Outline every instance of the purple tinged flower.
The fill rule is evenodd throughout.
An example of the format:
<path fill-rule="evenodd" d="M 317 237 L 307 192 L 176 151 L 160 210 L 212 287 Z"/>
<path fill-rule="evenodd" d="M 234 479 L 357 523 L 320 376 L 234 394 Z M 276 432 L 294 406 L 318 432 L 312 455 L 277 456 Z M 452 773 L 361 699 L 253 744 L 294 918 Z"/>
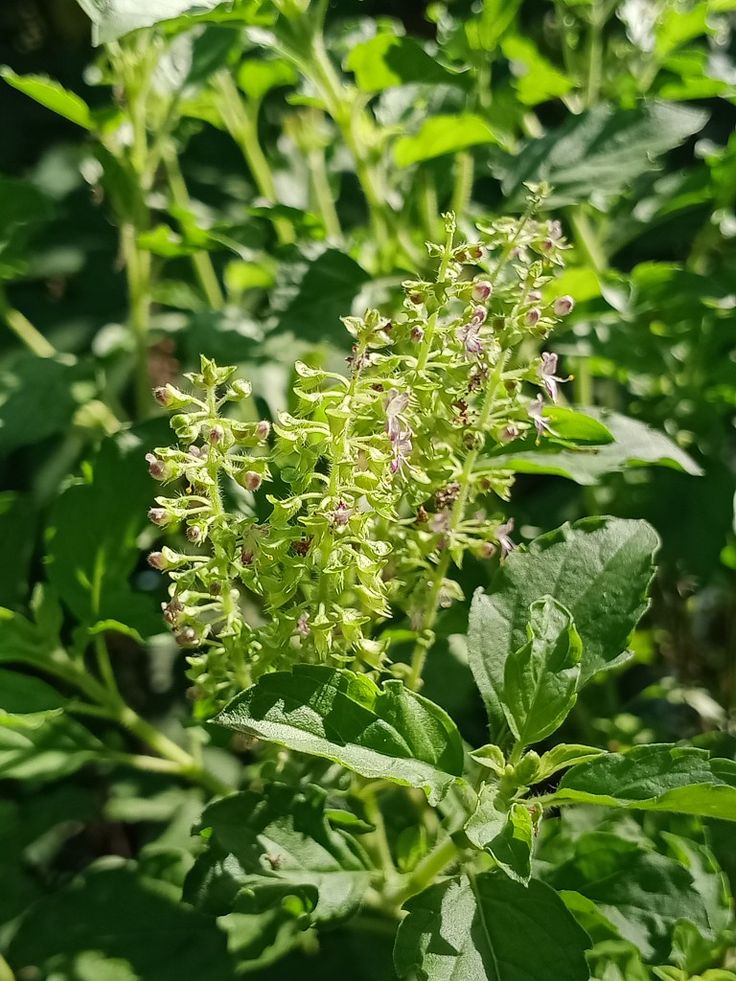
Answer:
<path fill-rule="evenodd" d="M 473 302 L 486 302 L 491 296 L 493 291 L 493 285 L 489 281 L 479 280 L 473 283 L 471 295 Z"/>
<path fill-rule="evenodd" d="M 514 530 L 514 518 L 509 518 L 506 522 L 498 526 L 495 533 L 500 550 L 502 559 L 507 556 L 515 549 L 515 544 L 509 535 Z"/>
<path fill-rule="evenodd" d="M 542 360 L 538 370 L 539 376 L 544 387 L 550 398 L 556 402 L 558 392 L 557 383 L 563 383 L 569 379 L 557 376 L 558 357 L 557 353 L 543 352 L 541 356 Z"/>
<path fill-rule="evenodd" d="M 401 470 L 410 457 L 413 447 L 412 441 L 409 432 L 399 433 L 396 439 L 392 439 L 393 453 L 393 457 L 390 464 L 390 470 L 393 475 Z"/>
<path fill-rule="evenodd" d="M 167 386 L 160 386 L 153 389 L 153 397 L 160 405 L 166 407 L 170 405 L 172 400 Z"/>
<path fill-rule="evenodd" d="M 400 436 L 402 432 L 401 423 L 401 415 L 407 407 L 409 402 L 409 394 L 405 392 L 400 392 L 395 389 L 391 389 L 388 393 L 384 406 L 386 417 L 386 431 L 392 442 Z"/>
<path fill-rule="evenodd" d="M 149 554 L 147 560 L 149 565 L 154 569 L 158 571 L 165 571 L 168 567 L 168 562 L 163 552 L 157 551 L 159 552 L 153 552 Z"/>
<path fill-rule="evenodd" d="M 329 514 L 330 523 L 334 529 L 343 529 L 347 526 L 352 515 L 352 510 L 344 501 L 340 500 L 335 507 Z"/>
<path fill-rule="evenodd" d="M 486 321 L 487 317 L 487 310 L 483 307 L 476 307 L 473 311 L 471 319 L 471 322 L 478 325 L 482 325 Z"/>
<path fill-rule="evenodd" d="M 541 312 L 538 307 L 533 307 L 527 312 L 526 319 L 526 324 L 529 326 L 535 326 L 539 321 L 541 316 Z"/>
<path fill-rule="evenodd" d="M 242 480 L 243 486 L 249 491 L 255 492 L 259 489 L 262 483 L 262 479 L 261 475 L 254 471 L 249 470 L 244 473 Z"/>
<path fill-rule="evenodd" d="M 478 357 L 483 352 L 483 343 L 480 336 L 480 323 L 474 321 L 459 328 L 456 332 L 456 338 L 463 346 L 466 359 L 471 360 Z"/>
<path fill-rule="evenodd" d="M 175 634 L 175 639 L 178 645 L 184 647 L 193 646 L 197 641 L 197 633 L 194 628 L 190 626 L 186 626 Z"/>
<path fill-rule="evenodd" d="M 540 393 L 536 398 L 528 405 L 528 414 L 533 423 L 539 437 L 545 433 L 551 431 L 551 425 L 543 418 L 544 401 Z"/>
<path fill-rule="evenodd" d="M 201 526 L 197 525 L 192 525 L 186 529 L 186 539 L 193 544 L 199 544 L 203 539 L 203 530 Z"/>
<path fill-rule="evenodd" d="M 527 295 L 527 299 L 531 302 L 537 303 L 542 300 L 542 295 L 541 291 L 537 290 L 531 290 Z"/>
<path fill-rule="evenodd" d="M 257 422 L 255 429 L 255 435 L 259 440 L 263 441 L 267 439 L 270 433 L 271 427 L 269 422 L 265 420 Z"/>
<path fill-rule="evenodd" d="M 309 637 L 310 632 L 309 619 L 309 615 L 306 611 L 301 613 L 297 621 L 296 628 L 297 633 L 303 638 Z"/>
<path fill-rule="evenodd" d="M 168 469 L 166 464 L 158 457 L 152 453 L 147 453 L 144 458 L 148 464 L 149 473 L 154 479 L 162 481 L 166 479 Z"/>
<path fill-rule="evenodd" d="M 500 437 L 501 442 L 506 443 L 510 443 L 519 437 L 520 431 L 518 427 L 513 423 L 509 423 L 502 431 Z"/>
<path fill-rule="evenodd" d="M 168 520 L 168 512 L 163 508 L 158 507 L 149 509 L 148 516 L 149 520 L 154 524 L 158 526 L 164 526 Z"/>
<path fill-rule="evenodd" d="M 451 513 L 449 509 L 444 509 L 432 515 L 429 521 L 429 527 L 432 532 L 442 534 L 449 532 L 451 519 Z"/>
<path fill-rule="evenodd" d="M 574 299 L 569 295 L 564 295 L 555 299 L 553 308 L 556 316 L 563 317 L 568 315 L 574 309 Z"/>
<path fill-rule="evenodd" d="M 216 425 L 209 430 L 208 439 L 211 444 L 216 445 L 222 443 L 225 434 L 223 427 Z"/>
<path fill-rule="evenodd" d="M 412 328 L 410 335 L 411 340 L 415 343 L 420 343 L 424 339 L 425 333 L 422 327 L 418 326 Z"/>

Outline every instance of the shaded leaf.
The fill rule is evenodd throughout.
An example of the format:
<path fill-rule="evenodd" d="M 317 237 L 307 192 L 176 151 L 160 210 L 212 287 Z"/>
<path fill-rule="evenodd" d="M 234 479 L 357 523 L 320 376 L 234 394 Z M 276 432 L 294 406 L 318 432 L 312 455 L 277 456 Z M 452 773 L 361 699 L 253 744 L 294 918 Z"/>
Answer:
<path fill-rule="evenodd" d="M 506 196 L 520 195 L 523 182 L 548 181 L 554 190 L 545 201 L 545 207 L 554 208 L 590 199 L 601 201 L 605 196 L 620 193 L 641 173 L 655 167 L 657 158 L 701 130 L 709 115 L 700 109 L 652 101 L 632 110 L 620 110 L 607 105 L 600 105 L 578 116 L 571 116 L 561 127 L 527 143 L 521 152 L 501 165 L 502 190 Z"/>
<path fill-rule="evenodd" d="M 386 33 L 380 33 L 369 40 L 352 47 L 345 64 L 348 71 L 354 72 L 357 86 L 364 92 L 373 93 L 396 86 L 413 83 L 434 84 L 445 84 L 463 78 L 446 69 L 425 51 L 421 45 L 413 38 Z"/>

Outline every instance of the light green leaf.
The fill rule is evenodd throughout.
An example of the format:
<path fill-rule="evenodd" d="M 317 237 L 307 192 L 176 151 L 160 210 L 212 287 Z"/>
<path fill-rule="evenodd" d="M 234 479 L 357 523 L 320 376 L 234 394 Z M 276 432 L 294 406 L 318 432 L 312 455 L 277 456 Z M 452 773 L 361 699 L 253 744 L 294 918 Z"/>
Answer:
<path fill-rule="evenodd" d="M 58 82 L 45 76 L 35 75 L 19 75 L 6 66 L 0 69 L 0 76 L 11 86 L 52 111 L 85 129 L 92 130 L 94 125 L 90 109 L 81 97 L 66 89 Z"/>
<path fill-rule="evenodd" d="M 707 751 L 695 748 L 655 744 L 633 748 L 625 753 L 608 754 L 575 767 L 564 775 L 558 789 L 550 798 L 556 804 L 587 804 L 653 811 L 668 811 L 736 821 L 736 762 L 724 759 L 711 759 Z"/>
<path fill-rule="evenodd" d="M 415 39 L 387 33 L 380 33 L 369 40 L 354 46 L 348 55 L 345 65 L 348 71 L 354 72 L 357 86 L 362 92 L 373 93 L 396 86 L 413 83 L 434 84 L 446 84 L 463 78 L 446 69 L 425 51 Z"/>
<path fill-rule="evenodd" d="M 476 809 L 465 824 L 464 830 L 469 840 L 477 847 L 488 851 L 502 870 L 514 881 L 527 885 L 531 876 L 531 862 L 534 839 L 533 819 L 525 803 L 507 801 L 494 785 L 486 784 L 481 788 Z"/>
<path fill-rule="evenodd" d="M 519 100 L 524 105 L 533 106 L 545 101 L 566 95 L 573 87 L 572 80 L 543 56 L 532 40 L 517 35 L 507 36 L 502 42 L 501 47 L 504 57 L 511 63 L 511 70 L 515 78 L 514 86 L 518 94 Z"/>
<path fill-rule="evenodd" d="M 73 772 L 94 759 L 102 758 L 103 746 L 90 732 L 74 719 L 65 715 L 47 713 L 45 717 L 21 715 L 0 715 L 0 779 L 33 780 L 57 780 Z"/>
<path fill-rule="evenodd" d="M 463 746 L 457 728 L 444 711 L 428 700 L 404 687 L 400 681 L 388 680 L 381 689 L 369 678 L 349 671 L 322 666 L 298 665 L 290 672 L 277 672 L 263 676 L 254 686 L 237 696 L 214 720 L 218 724 L 306 753 L 332 760 L 368 778 L 386 780 L 424 789 L 433 804 L 442 798 L 463 769 Z"/>
<path fill-rule="evenodd" d="M 534 879 L 527 888 L 511 880 L 499 870 L 472 877 L 454 877 L 432 886 L 405 904 L 408 914 L 399 927 L 394 956 L 396 969 L 400 978 L 416 977 L 420 981 L 549 981 L 588 981 L 589 974 L 584 955 L 590 942 L 554 890 Z"/>
<path fill-rule="evenodd" d="M 456 152 L 477 145 L 497 142 L 497 138 L 489 124 L 482 117 L 469 113 L 457 115 L 439 115 L 428 118 L 424 123 L 416 135 L 400 137 L 394 147 L 394 160 L 399 167 L 407 167 L 420 162 Z"/>
<path fill-rule="evenodd" d="M 527 629 L 529 640 L 525 645 L 509 655 L 505 662 L 502 704 L 509 727 L 520 744 L 526 746 L 545 739 L 560 726 L 574 705 L 577 697 L 576 691 L 580 676 L 581 641 L 568 611 L 549 596 L 531 604 Z"/>
<path fill-rule="evenodd" d="M 553 189 L 551 196 L 545 200 L 545 207 L 554 208 L 592 199 L 599 203 L 607 197 L 624 191 L 633 179 L 656 167 L 656 159 L 701 130 L 709 116 L 701 109 L 652 101 L 632 110 L 622 110 L 603 104 L 577 116 L 573 115 L 559 128 L 538 139 L 532 140 L 518 153 L 504 162 L 500 174 L 503 180 L 502 190 L 506 196 L 522 195 L 524 182 L 548 181 Z"/>
<path fill-rule="evenodd" d="M 59 692 L 43 681 L 33 676 L 10 670 L 0 669 L 0 726 L 4 715 L 25 715 L 44 716 L 49 713 L 57 714 L 68 701 Z"/>
<path fill-rule="evenodd" d="M 646 593 L 654 570 L 653 558 L 659 542 L 655 533 L 646 522 L 597 517 L 563 527 L 532 542 L 526 551 L 518 549 L 505 560 L 492 581 L 489 596 L 477 591 L 471 607 L 468 636 L 470 665 L 488 711 L 492 738 L 497 739 L 506 722 L 500 699 L 507 657 L 525 644 L 529 606 L 547 595 L 552 595 L 571 615 L 584 646 L 580 666 L 580 685 L 584 684 L 598 671 L 610 668 L 621 662 L 629 637 L 647 607 Z"/>
<path fill-rule="evenodd" d="M 576 413 L 599 423 L 610 432 L 613 440 L 609 444 L 578 449 L 561 448 L 548 440 L 541 445 L 519 450 L 507 448 L 495 455 L 482 457 L 480 466 L 522 473 L 545 473 L 565 477 L 583 485 L 593 485 L 608 473 L 619 472 L 629 468 L 653 465 L 665 467 L 699 476 L 703 472 L 695 461 L 668 437 L 642 422 L 605 409 L 585 407 Z M 556 432 L 558 427 L 549 413 L 545 413 Z"/>
<path fill-rule="evenodd" d="M 567 744 L 559 744 L 549 751 L 543 754 L 540 760 L 534 782 L 542 782 L 560 770 L 598 757 L 605 754 L 605 750 L 583 745 Z"/>
<path fill-rule="evenodd" d="M 291 86 L 297 82 L 298 74 L 291 63 L 282 58 L 264 59 L 248 58 L 240 65 L 237 75 L 237 82 L 242 91 L 253 101 L 257 103 L 261 102 L 267 93 L 277 87 Z"/>

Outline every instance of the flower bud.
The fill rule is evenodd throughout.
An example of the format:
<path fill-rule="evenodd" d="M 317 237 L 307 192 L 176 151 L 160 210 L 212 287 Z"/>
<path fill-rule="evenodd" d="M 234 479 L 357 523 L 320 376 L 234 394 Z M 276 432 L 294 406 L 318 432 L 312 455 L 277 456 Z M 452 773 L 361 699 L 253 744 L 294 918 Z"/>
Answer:
<path fill-rule="evenodd" d="M 474 308 L 471 319 L 474 324 L 481 325 L 486 321 L 487 317 L 487 312 L 485 308 L 481 306 Z"/>
<path fill-rule="evenodd" d="M 468 253 L 469 257 L 475 261 L 479 261 L 483 258 L 485 254 L 485 250 L 483 246 L 479 245 L 475 245 L 468 248 Z"/>
<path fill-rule="evenodd" d="M 245 472 L 242 478 L 242 485 L 249 491 L 255 492 L 261 487 L 262 481 L 262 476 L 254 471 L 250 470 Z"/>
<path fill-rule="evenodd" d="M 160 386 L 153 389 L 153 396 L 156 402 L 162 406 L 167 407 L 171 402 L 168 391 L 166 386 Z"/>
<path fill-rule="evenodd" d="M 412 330 L 410 336 L 411 340 L 416 343 L 420 343 L 424 337 L 424 332 L 423 328 L 419 326 L 415 326 Z"/>
<path fill-rule="evenodd" d="M 154 479 L 162 481 L 167 479 L 170 475 L 169 471 L 170 469 L 167 464 L 153 453 L 147 453 L 144 458 L 148 464 L 149 473 Z"/>
<path fill-rule="evenodd" d="M 169 518 L 168 512 L 164 508 L 156 507 L 148 510 L 148 519 L 154 524 L 161 527 L 165 526 L 168 522 Z"/>
<path fill-rule="evenodd" d="M 541 315 L 539 308 L 533 306 L 528 312 L 526 316 L 526 321 L 527 325 L 531 326 L 535 326 L 540 319 Z"/>
<path fill-rule="evenodd" d="M 243 399 L 249 397 L 252 392 L 252 386 L 247 382 L 241 379 L 238 379 L 232 384 L 231 389 L 232 396 L 237 399 Z"/>
<path fill-rule="evenodd" d="M 219 425 L 215 425 L 209 430 L 208 437 L 209 442 L 213 445 L 218 445 L 223 442 L 225 434 L 223 427 Z"/>
<path fill-rule="evenodd" d="M 194 628 L 190 626 L 186 626 L 180 630 L 175 634 L 175 639 L 178 645 L 184 647 L 193 646 L 197 641 L 197 633 Z"/>
<path fill-rule="evenodd" d="M 264 441 L 267 439 L 270 433 L 271 427 L 270 423 L 265 420 L 261 420 L 256 424 L 255 431 L 255 435 L 259 440 Z"/>
<path fill-rule="evenodd" d="M 192 525 L 187 528 L 186 535 L 188 541 L 193 544 L 198 544 L 203 540 L 204 534 L 202 527 L 199 525 Z"/>
<path fill-rule="evenodd" d="M 241 561 L 244 565 L 248 566 L 252 564 L 254 559 L 254 554 L 252 550 L 248 549 L 243 549 L 240 557 Z"/>
<path fill-rule="evenodd" d="M 423 298 L 421 294 L 417 293 L 411 293 L 408 297 L 409 301 L 416 306 L 420 306 L 423 302 Z"/>
<path fill-rule="evenodd" d="M 538 303 L 542 298 L 542 294 L 540 290 L 530 290 L 527 295 L 527 299 L 531 302 Z"/>
<path fill-rule="evenodd" d="M 471 294 L 472 300 L 475 302 L 483 302 L 487 300 L 491 297 L 494 288 L 490 282 L 483 280 L 479 280 L 474 282 Z"/>
<path fill-rule="evenodd" d="M 563 317 L 569 314 L 574 309 L 574 299 L 568 295 L 564 295 L 557 298 L 554 302 L 554 307 L 553 307 L 555 315 Z"/>
<path fill-rule="evenodd" d="M 158 571 L 165 571 L 169 566 L 168 560 L 162 551 L 157 551 L 149 554 L 147 558 L 148 564 L 154 569 Z"/>

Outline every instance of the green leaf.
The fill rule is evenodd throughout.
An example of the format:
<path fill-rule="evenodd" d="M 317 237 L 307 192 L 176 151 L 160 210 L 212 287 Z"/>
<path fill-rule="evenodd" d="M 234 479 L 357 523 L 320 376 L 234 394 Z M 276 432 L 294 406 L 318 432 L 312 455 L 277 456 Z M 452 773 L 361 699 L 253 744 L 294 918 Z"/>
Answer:
<path fill-rule="evenodd" d="M 462 80 L 462 76 L 452 73 L 431 57 L 417 41 L 411 38 L 387 33 L 380 33 L 369 40 L 354 46 L 348 55 L 345 66 L 348 71 L 354 72 L 356 84 L 362 92 L 374 93 L 396 86 L 413 83 L 440 84 Z"/>
<path fill-rule="evenodd" d="M 548 880 L 557 890 L 580 894 L 595 905 L 596 914 L 605 917 L 622 937 L 635 945 L 646 958 L 665 959 L 669 953 L 672 930 L 679 920 L 688 919 L 707 933 L 710 928 L 704 902 L 694 886 L 692 876 L 681 864 L 665 856 L 644 850 L 640 842 L 626 840 L 614 833 L 596 831 L 582 835 L 576 843 L 574 856 L 551 873 Z"/>
<path fill-rule="evenodd" d="M 263 676 L 254 686 L 237 696 L 215 719 L 216 723 L 298 751 L 332 760 L 368 778 L 380 779 L 424 789 L 432 803 L 439 802 L 463 769 L 463 748 L 460 736 L 453 722 L 442 709 L 408 689 L 400 681 L 388 680 L 381 689 L 370 678 L 345 670 L 322 666 L 296 665 L 292 672 L 277 672 Z"/>
<path fill-rule="evenodd" d="M 465 824 L 464 830 L 469 840 L 478 848 L 488 851 L 505 874 L 515 881 L 527 885 L 531 876 L 531 861 L 534 842 L 534 831 L 532 817 L 527 807 L 523 803 L 507 801 L 494 785 L 486 784 L 481 788 L 476 809 Z"/>
<path fill-rule="evenodd" d="M 551 797 L 555 804 L 573 803 L 654 811 L 667 811 L 736 821 L 736 762 L 724 759 L 712 759 L 706 750 L 660 744 L 632 748 L 626 753 L 608 754 L 575 767 L 564 775 L 558 789 Z"/>
<path fill-rule="evenodd" d="M 99 45 L 111 42 L 132 31 L 184 16 L 200 14 L 213 9 L 229 0 L 146 0 L 145 5 L 138 0 L 79 0 L 80 4 L 93 22 L 93 44 Z"/>
<path fill-rule="evenodd" d="M 454 877 L 432 886 L 405 904 L 408 914 L 399 927 L 394 957 L 399 978 L 415 977 L 421 981 L 538 981 L 587 981 L 589 974 L 585 959 L 588 938 L 553 890 L 537 880 L 532 880 L 527 888 L 509 879 L 499 870 L 472 877 Z"/>
<path fill-rule="evenodd" d="M 543 754 L 540 760 L 534 782 L 542 782 L 560 770 L 599 757 L 607 751 L 583 745 L 559 744 L 549 751 Z"/>
<path fill-rule="evenodd" d="M 31 780 L 58 780 L 72 773 L 93 760 L 100 758 L 104 747 L 87 729 L 69 716 L 49 713 L 40 717 L 36 715 L 0 715 L 0 779 Z"/>
<path fill-rule="evenodd" d="M 51 219 L 53 212 L 52 202 L 45 194 L 28 181 L 2 177 L 0 181 L 0 279 L 15 279 L 26 271 L 28 249 L 31 238 L 41 226 Z"/>
<path fill-rule="evenodd" d="M 264 59 L 248 58 L 240 65 L 237 75 L 237 82 L 242 91 L 253 101 L 257 103 L 261 102 L 268 92 L 277 87 L 291 86 L 298 81 L 298 74 L 292 63 L 282 58 Z"/>
<path fill-rule="evenodd" d="M 87 380 L 90 374 L 89 367 L 51 358 L 41 358 L 23 351 L 5 361 L 0 369 L 0 455 L 6 455 L 21 447 L 36 444 L 69 428 L 74 414 L 82 401 L 90 398 L 93 393 L 92 385 Z"/>
<path fill-rule="evenodd" d="M 515 35 L 504 38 L 501 47 L 504 56 L 511 64 L 511 69 L 516 78 L 514 84 L 520 102 L 524 105 L 533 106 L 551 99 L 565 96 L 573 87 L 573 81 L 544 57 L 534 43 L 530 39 Z"/>
<path fill-rule="evenodd" d="M 63 601 L 84 625 L 91 626 L 102 620 L 117 621 L 135 629 L 144 637 L 161 632 L 160 614 L 152 596 L 134 590 L 129 580 L 141 557 L 136 539 L 147 523 L 147 510 L 155 491 L 155 485 L 148 474 L 144 458 L 146 452 L 162 441 L 163 423 L 157 421 L 106 440 L 86 469 L 84 477 L 68 486 L 57 499 L 51 513 L 47 563 L 49 579 Z"/>
<path fill-rule="evenodd" d="M 11 491 L 0 492 L 0 538 L 7 553 L 13 556 L 13 563 L 5 563 L 0 566 L 0 605 L 14 606 L 24 600 L 28 591 L 29 568 L 35 545 L 37 518 L 36 508 L 30 493 L 22 494 Z"/>
<path fill-rule="evenodd" d="M 501 166 L 502 192 L 508 196 L 521 196 L 524 182 L 549 181 L 554 191 L 545 201 L 546 208 L 555 208 L 591 199 L 600 202 L 627 189 L 634 178 L 656 167 L 657 158 L 701 130 L 709 115 L 700 109 L 652 101 L 632 110 L 619 110 L 607 105 L 600 105 L 580 115 L 570 117 L 561 127 L 527 143 L 522 150 Z"/>
<path fill-rule="evenodd" d="M 93 952 L 104 957 L 104 962 L 120 961 L 136 981 L 181 981 L 183 971 L 191 978 L 233 978 L 233 965 L 227 954 L 225 937 L 211 920 L 179 901 L 179 890 L 163 882 L 144 878 L 137 873 L 135 864 L 109 859 L 97 863 L 66 887 L 42 900 L 32 907 L 10 945 L 8 959 L 17 974 L 30 966 L 42 977 L 81 978 L 77 971 L 78 962 Z"/>
<path fill-rule="evenodd" d="M 499 142 L 490 126 L 482 117 L 469 113 L 457 115 L 438 115 L 427 118 L 416 135 L 401 137 L 394 146 L 394 158 L 397 166 L 404 167 L 469 148 L 478 145 Z"/>
<path fill-rule="evenodd" d="M 577 686 L 580 676 L 581 641 L 570 615 L 564 608 L 549 596 L 531 604 L 527 629 L 529 640 L 525 645 L 509 655 L 505 662 L 502 702 L 504 712 L 511 731 L 522 746 L 530 745 L 547 737 L 559 727 L 575 704 Z"/>
<path fill-rule="evenodd" d="M 186 896 L 202 910 L 215 915 L 226 913 L 239 896 L 276 885 L 294 890 L 296 894 L 313 895 L 315 900 L 309 912 L 309 923 L 324 924 L 341 922 L 356 912 L 370 883 L 370 872 L 360 847 L 348 831 L 330 826 L 325 813 L 325 794 L 317 787 L 308 787 L 298 790 L 273 782 L 257 793 L 249 791 L 228 797 L 207 807 L 199 828 L 207 833 L 208 849 L 198 858 L 186 884 Z"/>
<path fill-rule="evenodd" d="M 642 422 L 605 409 L 586 407 L 576 413 L 599 423 L 610 432 L 612 441 L 605 445 L 580 449 L 561 448 L 549 440 L 538 446 L 516 450 L 512 447 L 503 449 L 497 454 L 483 457 L 479 465 L 522 473 L 545 473 L 564 477 L 583 485 L 595 485 L 604 475 L 632 468 L 653 465 L 665 467 L 694 475 L 702 475 L 702 470 L 689 455 L 682 450 L 668 437 Z M 553 427 L 560 435 L 564 434 L 550 415 Z"/>
<path fill-rule="evenodd" d="M 89 107 L 78 95 L 65 89 L 59 82 L 45 76 L 35 75 L 19 75 L 6 66 L 0 69 L 0 76 L 11 86 L 57 114 L 86 129 L 92 130 L 94 125 Z"/>
<path fill-rule="evenodd" d="M 316 246 L 294 253 L 294 258 L 280 266 L 278 277 L 278 288 L 271 296 L 274 311 L 279 315 L 278 332 L 290 331 L 300 338 L 313 343 L 331 342 L 339 347 L 348 348 L 352 340 L 340 319 L 352 306 L 356 296 L 369 279 L 368 273 L 351 257 L 338 250 Z"/>
<path fill-rule="evenodd" d="M 46 661 L 60 659 L 67 660 L 66 654 L 60 648 L 58 638 L 51 635 L 49 631 L 19 614 L 4 608 L 0 608 L 0 663 L 27 664 L 40 668 Z"/>
<path fill-rule="evenodd" d="M 526 551 L 519 549 L 506 559 L 492 581 L 489 596 L 477 591 L 471 607 L 468 636 L 470 665 L 487 708 L 493 739 L 505 728 L 505 717 L 500 700 L 507 658 L 525 644 L 529 606 L 549 594 L 570 612 L 583 645 L 580 667 L 580 685 L 586 682 L 597 672 L 620 664 L 629 636 L 647 607 L 646 593 L 654 571 L 653 558 L 659 543 L 656 534 L 645 522 L 596 517 L 563 527 L 532 542 Z"/>
<path fill-rule="evenodd" d="M 48 684 L 38 678 L 15 671 L 0 669 L 0 726 L 4 714 L 17 715 L 44 715 L 58 712 L 66 703 L 66 698 Z"/>

